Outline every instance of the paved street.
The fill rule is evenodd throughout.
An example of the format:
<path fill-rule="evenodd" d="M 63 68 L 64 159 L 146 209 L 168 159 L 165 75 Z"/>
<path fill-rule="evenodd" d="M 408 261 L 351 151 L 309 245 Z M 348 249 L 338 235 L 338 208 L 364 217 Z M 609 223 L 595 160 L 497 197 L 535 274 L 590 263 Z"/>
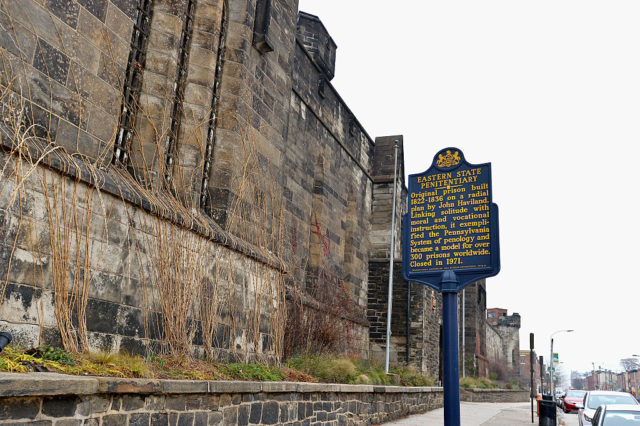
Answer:
<path fill-rule="evenodd" d="M 483 403 L 461 402 L 461 426 L 478 426 L 482 425 L 497 426 L 507 426 L 532 425 L 531 418 L 530 403 Z M 384 424 L 388 425 L 415 426 L 422 425 L 444 425 L 444 413 L 443 409 L 438 409 L 424 414 L 412 416 Z M 572 425 L 577 424 L 577 420 L 573 419 L 576 415 L 564 414 L 558 409 L 558 425 Z M 534 414 L 535 425 L 538 425 L 538 417 Z M 565 424 L 565 417 L 570 422 Z"/>

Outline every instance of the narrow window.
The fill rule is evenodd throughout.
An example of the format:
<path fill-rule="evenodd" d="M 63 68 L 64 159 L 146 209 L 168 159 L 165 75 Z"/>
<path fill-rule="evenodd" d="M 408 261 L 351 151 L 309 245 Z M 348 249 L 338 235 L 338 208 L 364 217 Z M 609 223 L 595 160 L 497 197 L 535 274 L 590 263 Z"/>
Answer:
<path fill-rule="evenodd" d="M 263 54 L 274 50 L 272 44 L 269 40 L 268 34 L 271 16 L 271 0 L 257 0 L 254 27 L 253 44 L 259 52 Z"/>
<path fill-rule="evenodd" d="M 132 35 L 129 55 L 123 88 L 123 93 L 118 130 L 115 141 L 112 163 L 117 164 L 127 165 L 131 143 L 134 131 L 135 115 L 137 111 L 140 92 L 142 85 L 143 71 L 145 67 L 146 55 L 152 16 L 152 0 L 139 0 L 137 7 L 137 16 Z"/>
<path fill-rule="evenodd" d="M 165 181 L 168 185 L 171 180 L 171 172 L 174 161 L 175 149 L 178 140 L 180 129 L 180 120 L 182 115 L 185 86 L 188 66 L 190 45 L 193 33 L 193 22 L 194 12 L 196 4 L 196 0 L 189 0 L 186 5 L 185 18 L 183 23 L 176 75 L 176 77 L 173 88 L 173 96 L 170 117 L 170 125 L 169 132 L 167 136 L 166 150 Z"/>
<path fill-rule="evenodd" d="M 220 30 L 215 72 L 214 79 L 214 83 L 211 107 L 208 123 L 208 128 L 204 159 L 202 180 L 200 196 L 200 208 L 206 209 L 210 201 L 208 193 L 208 182 L 213 155 L 213 150 L 216 141 L 215 130 L 217 126 L 218 113 L 218 109 L 220 97 L 222 73 L 224 62 L 224 58 L 225 46 L 228 22 L 226 1 L 223 2 L 222 19 Z"/>

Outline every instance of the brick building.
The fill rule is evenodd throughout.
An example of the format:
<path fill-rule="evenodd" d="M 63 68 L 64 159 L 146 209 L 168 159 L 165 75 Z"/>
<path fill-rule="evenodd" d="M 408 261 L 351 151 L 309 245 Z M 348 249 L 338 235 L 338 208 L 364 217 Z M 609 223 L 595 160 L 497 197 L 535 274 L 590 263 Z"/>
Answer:
<path fill-rule="evenodd" d="M 520 350 L 519 357 L 519 366 L 517 376 L 518 381 L 525 387 L 529 387 L 531 383 L 531 350 Z M 534 362 L 533 367 L 533 379 L 535 394 L 536 395 L 542 392 L 540 370 L 540 366 L 537 355 L 534 350 L 533 355 Z"/>

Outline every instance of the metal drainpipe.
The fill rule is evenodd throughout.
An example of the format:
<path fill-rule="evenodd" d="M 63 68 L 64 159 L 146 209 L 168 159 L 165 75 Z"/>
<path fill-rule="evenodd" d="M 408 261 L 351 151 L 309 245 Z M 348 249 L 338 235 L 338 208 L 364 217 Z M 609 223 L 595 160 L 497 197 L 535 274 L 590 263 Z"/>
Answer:
<path fill-rule="evenodd" d="M 393 293 L 393 281 L 394 259 L 394 247 L 395 225 L 396 201 L 396 188 L 397 170 L 398 140 L 394 140 L 394 171 L 393 188 L 392 211 L 391 230 L 390 253 L 390 267 L 388 287 L 388 303 L 387 322 L 386 343 L 385 366 L 385 374 L 389 373 L 390 342 L 391 332 L 392 301 Z"/>

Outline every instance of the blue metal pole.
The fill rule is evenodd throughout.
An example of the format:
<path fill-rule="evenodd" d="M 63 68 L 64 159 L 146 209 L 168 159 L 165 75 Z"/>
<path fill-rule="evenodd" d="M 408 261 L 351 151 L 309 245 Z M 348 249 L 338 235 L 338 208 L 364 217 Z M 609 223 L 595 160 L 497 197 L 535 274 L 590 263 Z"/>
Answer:
<path fill-rule="evenodd" d="M 460 426 L 461 419 L 460 414 L 459 368 L 458 320 L 457 279 L 453 271 L 447 271 L 443 273 L 442 284 L 443 311 L 442 315 L 443 323 L 443 350 L 444 412 L 444 422 L 445 426 Z"/>

